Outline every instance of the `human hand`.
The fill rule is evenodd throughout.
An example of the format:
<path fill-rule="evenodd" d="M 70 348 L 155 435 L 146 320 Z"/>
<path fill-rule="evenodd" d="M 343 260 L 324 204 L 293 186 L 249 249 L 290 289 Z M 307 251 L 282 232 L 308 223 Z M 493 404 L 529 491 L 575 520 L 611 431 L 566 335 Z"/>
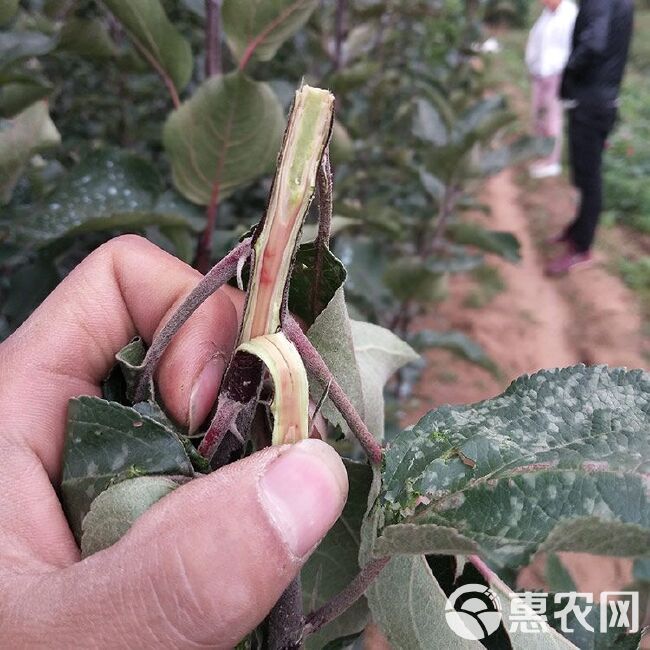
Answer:
<path fill-rule="evenodd" d="M 59 481 L 67 403 L 73 395 L 101 395 L 100 383 L 114 363 L 114 354 L 138 332 L 148 343 L 200 278 L 197 272 L 139 237 L 125 236 L 107 243 L 81 263 L 0 348 L 0 647 L 17 648 L 177 648 L 202 647 L 231 648 L 267 614 L 322 537 L 339 516 L 347 495 L 347 474 L 337 454 L 321 441 L 307 440 L 293 446 L 270 448 L 178 488 L 141 516 L 117 544 L 82 561 L 54 490 Z M 178 333 L 160 364 L 156 381 L 168 410 L 178 421 L 194 427 L 208 415 L 237 335 L 242 295 L 226 287 L 205 302 Z"/>

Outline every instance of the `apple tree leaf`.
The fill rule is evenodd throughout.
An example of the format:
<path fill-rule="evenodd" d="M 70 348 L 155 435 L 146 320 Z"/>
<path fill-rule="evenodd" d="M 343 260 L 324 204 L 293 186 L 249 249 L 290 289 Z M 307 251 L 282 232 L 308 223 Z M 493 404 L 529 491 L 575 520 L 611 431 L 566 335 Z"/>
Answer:
<path fill-rule="evenodd" d="M 98 495 L 92 502 L 89 510 L 82 522 L 81 552 L 83 558 L 109 547 L 120 539 L 129 529 L 137 518 L 156 502 L 179 486 L 171 479 L 161 476 L 143 476 L 122 481 L 109 487 Z"/>
<path fill-rule="evenodd" d="M 133 2 L 126 0 L 102 0 L 108 8 L 122 24 L 139 49 L 150 63 L 154 62 L 171 78 L 177 90 L 182 90 L 192 77 L 193 59 L 189 42 L 182 36 L 169 20 L 162 5 L 159 0 L 140 0 Z"/>
<path fill-rule="evenodd" d="M 501 396 L 472 405 L 437 408 L 395 439 L 386 452 L 381 501 L 386 525 L 376 543 L 375 552 L 483 553 L 494 567 L 520 568 L 537 550 L 586 552 L 634 557 L 647 555 L 650 544 L 650 509 L 648 505 L 648 472 L 650 465 L 649 411 L 650 407 L 650 375 L 640 370 L 577 366 L 558 370 L 547 370 L 517 379 Z M 450 544 L 451 532 L 456 539 Z"/>
<path fill-rule="evenodd" d="M 81 534 L 81 524 L 93 500 L 114 481 L 144 475 L 174 475 L 193 476 L 194 470 L 181 440 L 173 431 L 147 416 L 143 415 L 133 408 L 94 397 L 85 396 L 71 399 L 69 403 L 67 429 L 63 457 L 63 471 L 61 487 L 61 497 L 65 513 L 75 536 L 79 539 Z"/>
<path fill-rule="evenodd" d="M 255 0 L 225 0 L 222 7 L 223 26 L 227 41 L 236 58 L 245 61 L 252 56 L 261 61 L 267 61 L 271 59 L 282 44 L 305 24 L 318 4 L 318 0 L 266 0 L 262 2 Z"/>
<path fill-rule="evenodd" d="M 171 162 L 174 185 L 185 197 L 196 204 L 205 205 L 216 199 L 222 199 L 238 187 L 251 181 L 272 168 L 280 147 L 284 123 L 281 104 L 268 84 L 254 81 L 238 71 L 227 75 L 213 77 L 204 82 L 190 99 L 172 113 L 165 124 L 163 134 L 164 145 Z"/>
<path fill-rule="evenodd" d="M 0 119 L 0 205 L 8 203 L 16 183 L 22 173 L 25 166 L 34 154 L 44 149 L 58 145 L 60 141 L 60 135 L 49 116 L 47 103 L 43 101 L 38 101 L 10 119 Z"/>

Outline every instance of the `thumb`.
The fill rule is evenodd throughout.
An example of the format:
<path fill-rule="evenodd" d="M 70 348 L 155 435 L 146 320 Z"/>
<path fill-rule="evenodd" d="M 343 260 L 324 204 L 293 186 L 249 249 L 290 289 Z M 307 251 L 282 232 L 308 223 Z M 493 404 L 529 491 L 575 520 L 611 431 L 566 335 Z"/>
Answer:
<path fill-rule="evenodd" d="M 46 599 L 40 582 L 38 601 L 44 604 L 48 647 L 140 648 L 153 647 L 179 648 L 196 647 L 233 648 L 243 636 L 261 622 L 342 511 L 348 488 L 346 471 L 336 452 L 320 440 L 306 440 L 291 446 L 270 448 L 176 489 L 143 514 L 118 543 L 49 578 Z"/>

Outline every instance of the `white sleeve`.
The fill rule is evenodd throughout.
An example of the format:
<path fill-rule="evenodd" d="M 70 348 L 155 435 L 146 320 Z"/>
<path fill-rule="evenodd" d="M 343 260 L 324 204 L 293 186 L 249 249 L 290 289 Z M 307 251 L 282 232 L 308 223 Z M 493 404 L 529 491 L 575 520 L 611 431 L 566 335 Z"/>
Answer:
<path fill-rule="evenodd" d="M 574 3 L 569 0 L 562 0 L 567 5 L 565 15 L 560 33 L 558 36 L 562 46 L 563 58 L 563 68 L 568 59 L 571 51 L 573 32 L 578 10 Z"/>
<path fill-rule="evenodd" d="M 538 49 L 538 34 L 537 36 L 538 28 L 537 21 L 530 30 L 527 41 L 525 55 L 525 62 L 529 72 L 532 72 L 531 67 L 538 54 L 536 50 Z"/>

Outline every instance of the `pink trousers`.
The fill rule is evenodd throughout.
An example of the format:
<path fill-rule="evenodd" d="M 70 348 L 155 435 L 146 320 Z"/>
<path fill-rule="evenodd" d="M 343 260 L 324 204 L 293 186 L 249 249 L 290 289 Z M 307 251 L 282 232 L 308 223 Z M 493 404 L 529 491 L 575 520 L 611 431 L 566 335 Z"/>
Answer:
<path fill-rule="evenodd" d="M 546 162 L 551 163 L 560 163 L 562 151 L 562 131 L 563 109 L 559 94 L 561 79 L 561 73 L 544 77 L 532 76 L 532 108 L 533 128 L 535 135 L 555 138 L 555 143 L 553 149 Z"/>

